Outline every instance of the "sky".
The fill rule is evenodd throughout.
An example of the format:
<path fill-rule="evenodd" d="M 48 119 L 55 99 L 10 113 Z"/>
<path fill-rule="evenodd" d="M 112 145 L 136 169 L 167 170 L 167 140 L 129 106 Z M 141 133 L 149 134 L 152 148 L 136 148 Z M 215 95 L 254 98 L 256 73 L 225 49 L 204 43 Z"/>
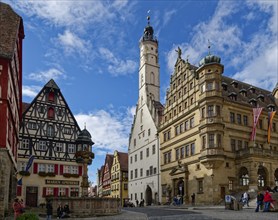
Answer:
<path fill-rule="evenodd" d="M 211 46 L 211 53 L 221 57 L 221 63 L 225 66 L 224 75 L 253 85 L 267 90 L 272 91 L 278 81 L 278 53 L 277 18 L 278 6 L 276 0 L 224 0 L 220 1 L 210 0 L 180 1 L 174 0 L 37 0 L 1 0 L 7 3 L 23 18 L 25 33 L 25 38 L 23 44 L 23 102 L 31 102 L 46 83 L 51 79 L 55 80 L 82 130 L 86 122 L 86 129 L 91 133 L 95 158 L 93 162 L 89 167 L 89 177 L 93 185 L 97 183 L 96 178 L 97 169 L 104 164 L 106 154 L 116 151 L 127 152 L 130 133 L 138 97 L 139 41 L 147 24 L 147 16 L 150 16 L 150 23 L 159 42 L 159 51 L 161 103 L 165 104 L 165 95 L 177 56 L 175 51 L 179 46 L 182 50 L 182 58 L 197 66 L 200 60 L 207 55 L 209 42 Z"/>

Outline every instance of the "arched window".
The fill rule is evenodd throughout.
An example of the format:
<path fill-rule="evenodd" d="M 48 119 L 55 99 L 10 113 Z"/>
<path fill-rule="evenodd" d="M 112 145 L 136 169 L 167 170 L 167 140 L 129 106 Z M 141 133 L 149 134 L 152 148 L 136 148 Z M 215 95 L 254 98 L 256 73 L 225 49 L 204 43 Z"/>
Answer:
<path fill-rule="evenodd" d="M 50 119 L 54 119 L 54 108 L 53 107 L 49 107 L 48 112 L 48 118 Z"/>
<path fill-rule="evenodd" d="M 240 185 L 243 186 L 248 186 L 249 184 L 249 178 L 248 171 L 246 167 L 241 167 L 239 174 Z"/>
<path fill-rule="evenodd" d="M 54 134 L 54 129 L 53 125 L 48 125 L 47 130 L 47 136 L 49 137 L 53 137 L 55 133 Z"/>
<path fill-rule="evenodd" d="M 257 171 L 258 177 L 258 187 L 262 187 L 266 186 L 266 171 L 264 167 L 260 165 L 258 169 L 258 173 Z"/>

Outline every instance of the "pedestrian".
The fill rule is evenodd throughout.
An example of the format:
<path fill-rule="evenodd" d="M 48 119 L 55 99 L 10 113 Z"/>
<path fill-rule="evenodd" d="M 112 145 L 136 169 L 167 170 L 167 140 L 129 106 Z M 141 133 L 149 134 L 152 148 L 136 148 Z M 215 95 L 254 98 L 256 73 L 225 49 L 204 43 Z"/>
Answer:
<path fill-rule="evenodd" d="M 24 211 L 23 212 L 23 207 L 21 203 L 18 198 L 15 198 L 12 206 L 13 206 L 14 215 L 14 219 L 16 220 Z"/>
<path fill-rule="evenodd" d="M 192 207 L 193 206 L 195 206 L 195 194 L 194 192 L 191 196 Z"/>
<path fill-rule="evenodd" d="M 264 201 L 264 208 L 263 212 L 269 212 L 270 204 L 271 202 L 272 204 L 273 200 L 271 196 L 271 195 L 268 190 L 266 190 L 264 196 L 263 203 Z"/>
<path fill-rule="evenodd" d="M 65 218 L 68 218 L 70 213 L 69 207 L 70 206 L 66 203 L 63 209 L 63 216 L 61 217 Z"/>
<path fill-rule="evenodd" d="M 60 202 L 59 205 L 57 209 L 57 219 L 61 219 L 63 216 L 63 208 Z"/>
<path fill-rule="evenodd" d="M 50 200 L 47 200 L 46 209 L 46 213 L 47 215 L 46 220 L 51 220 L 52 218 L 53 213 L 53 209 L 52 204 Z"/>
<path fill-rule="evenodd" d="M 138 207 L 139 206 L 139 202 L 137 198 L 136 200 L 136 206 Z"/>
<path fill-rule="evenodd" d="M 247 192 L 244 192 L 243 196 L 243 200 L 244 206 L 246 204 L 249 208 L 249 196 Z"/>
<path fill-rule="evenodd" d="M 257 206 L 255 210 L 255 212 L 257 212 L 261 209 L 262 209 L 263 202 L 264 198 L 264 195 L 259 191 L 258 190 L 257 199 Z"/>

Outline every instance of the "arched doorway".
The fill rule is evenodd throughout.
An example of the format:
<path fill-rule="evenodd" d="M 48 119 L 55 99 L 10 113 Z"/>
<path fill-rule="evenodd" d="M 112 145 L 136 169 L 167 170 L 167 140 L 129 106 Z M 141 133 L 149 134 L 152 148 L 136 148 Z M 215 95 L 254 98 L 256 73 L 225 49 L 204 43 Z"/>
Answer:
<path fill-rule="evenodd" d="M 241 167 L 239 173 L 239 180 L 240 186 L 248 186 L 249 184 L 249 178 L 248 171 L 246 167 Z"/>
<path fill-rule="evenodd" d="M 147 206 L 152 204 L 152 199 L 153 201 L 152 196 L 152 191 L 149 185 L 147 185 L 146 192 L 145 191 L 146 195 L 146 198 L 145 196 L 146 200 L 146 204 Z"/>
<path fill-rule="evenodd" d="M 267 173 L 266 168 L 261 165 L 258 168 L 257 174 L 258 176 L 257 175 L 258 181 L 258 187 L 261 188 L 265 187 L 267 184 Z"/>

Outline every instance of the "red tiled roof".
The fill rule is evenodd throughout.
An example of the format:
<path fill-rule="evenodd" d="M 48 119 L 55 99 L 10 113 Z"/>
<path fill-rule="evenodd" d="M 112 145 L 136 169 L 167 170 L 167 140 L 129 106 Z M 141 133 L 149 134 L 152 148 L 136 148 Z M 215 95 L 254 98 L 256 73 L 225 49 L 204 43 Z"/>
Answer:
<path fill-rule="evenodd" d="M 28 103 L 22 102 L 22 113 L 24 113 L 30 105 L 30 103 Z"/>
<path fill-rule="evenodd" d="M 120 164 L 121 170 L 122 171 L 128 171 L 128 153 L 120 152 L 118 152 L 118 159 Z"/>
<path fill-rule="evenodd" d="M 24 38 L 24 34 L 23 23 L 22 18 L 14 12 L 12 8 L 7 4 L 0 2 L 0 53 L 0 57 L 2 57 L 8 59 L 12 59 L 14 53 L 14 49 L 16 45 L 16 41 L 18 37 Z"/>

